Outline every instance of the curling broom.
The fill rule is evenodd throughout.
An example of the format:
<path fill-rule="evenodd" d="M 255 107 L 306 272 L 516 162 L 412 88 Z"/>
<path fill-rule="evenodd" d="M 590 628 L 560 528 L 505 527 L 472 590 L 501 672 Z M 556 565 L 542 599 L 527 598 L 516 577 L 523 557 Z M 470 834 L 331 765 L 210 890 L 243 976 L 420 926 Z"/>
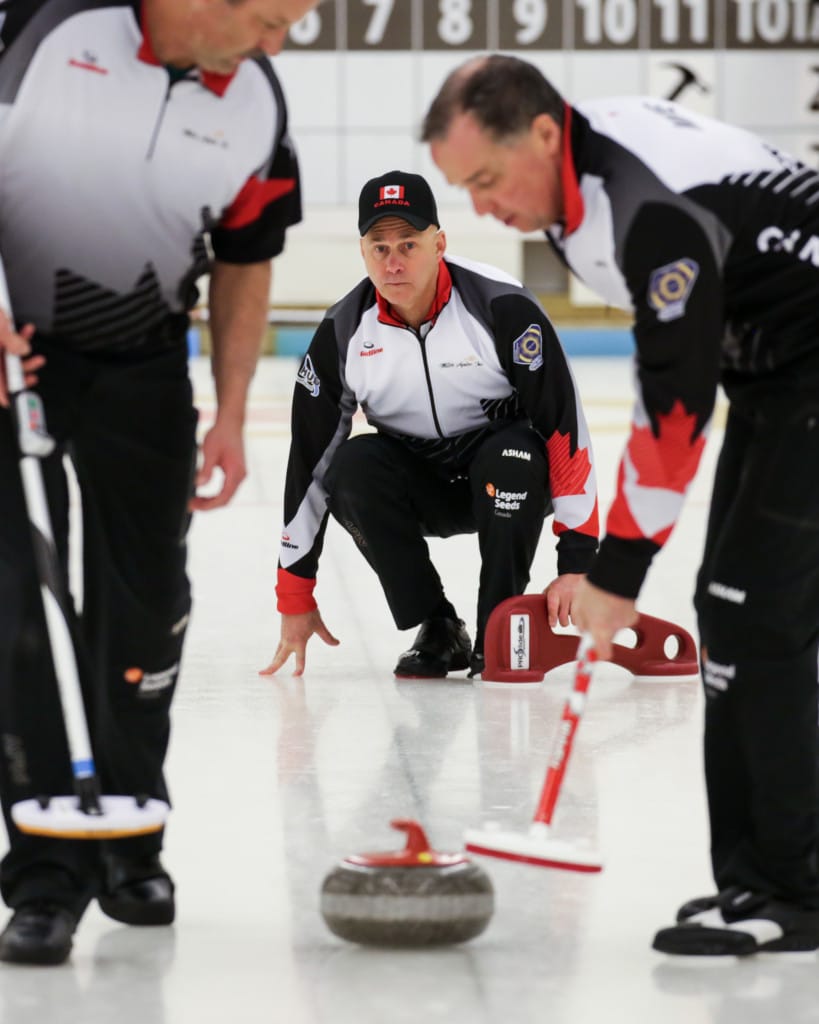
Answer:
<path fill-rule="evenodd" d="M 69 627 L 69 599 L 54 541 L 40 462 L 54 450 L 55 440 L 47 433 L 41 399 L 27 388 L 20 357 L 6 351 L 4 355 L 9 403 L 16 431 L 20 453 L 20 467 L 47 629 L 65 727 L 74 784 L 74 795 L 46 796 L 20 801 L 11 806 L 11 818 L 22 832 L 59 838 L 104 839 L 124 837 L 158 831 L 165 823 L 170 809 L 167 803 L 144 796 L 101 796 L 85 715 L 76 658 Z M 13 317 L 4 271 L 0 264 L 0 305 L 11 321 Z"/>
<path fill-rule="evenodd" d="M 469 830 L 465 833 L 465 845 L 467 852 L 544 867 L 590 873 L 602 871 L 602 862 L 594 851 L 575 847 L 568 843 L 551 838 L 552 820 L 571 751 L 575 734 L 580 720 L 592 674 L 592 666 L 599 659 L 588 634 L 581 638 L 577 653 L 577 662 L 572 689 L 564 705 L 562 716 L 533 823 L 525 833 L 506 831 L 488 824 L 482 828 Z"/>

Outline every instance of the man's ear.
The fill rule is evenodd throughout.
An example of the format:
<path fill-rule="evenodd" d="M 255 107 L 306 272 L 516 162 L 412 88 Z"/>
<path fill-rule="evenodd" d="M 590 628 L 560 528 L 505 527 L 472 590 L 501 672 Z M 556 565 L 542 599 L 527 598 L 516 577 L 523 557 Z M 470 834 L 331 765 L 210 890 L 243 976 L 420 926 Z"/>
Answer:
<path fill-rule="evenodd" d="M 562 134 L 562 129 L 553 116 L 547 113 L 539 113 L 532 121 L 531 130 L 535 137 L 551 157 L 557 155 L 561 152 Z"/>
<path fill-rule="evenodd" d="M 436 234 L 435 241 L 436 249 L 436 253 L 439 260 L 443 257 L 446 250 L 446 236 L 443 229 L 439 229 Z"/>

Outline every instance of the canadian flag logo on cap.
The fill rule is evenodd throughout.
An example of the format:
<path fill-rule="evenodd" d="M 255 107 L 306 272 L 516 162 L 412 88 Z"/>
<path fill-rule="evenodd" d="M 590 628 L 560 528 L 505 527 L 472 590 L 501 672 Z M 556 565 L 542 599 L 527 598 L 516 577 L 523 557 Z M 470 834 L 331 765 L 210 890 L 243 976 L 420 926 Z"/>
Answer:
<path fill-rule="evenodd" d="M 387 185 L 380 188 L 379 195 L 379 200 L 399 200 L 404 198 L 404 186 L 398 185 Z"/>

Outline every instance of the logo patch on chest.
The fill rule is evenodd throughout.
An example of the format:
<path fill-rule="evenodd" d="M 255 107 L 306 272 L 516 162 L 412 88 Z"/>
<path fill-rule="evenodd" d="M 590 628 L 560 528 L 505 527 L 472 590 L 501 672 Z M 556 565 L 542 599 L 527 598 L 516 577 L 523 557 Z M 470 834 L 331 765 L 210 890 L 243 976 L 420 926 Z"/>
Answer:
<path fill-rule="evenodd" d="M 67 65 L 81 70 L 93 72 L 104 75 L 109 74 L 108 69 L 99 64 L 99 60 L 96 54 L 88 50 L 84 50 L 79 58 L 70 58 Z"/>
<path fill-rule="evenodd" d="M 384 349 L 380 346 L 376 347 L 375 343 L 367 341 L 363 343 L 362 349 L 358 352 L 360 357 L 367 357 L 377 355 L 383 353 Z"/>

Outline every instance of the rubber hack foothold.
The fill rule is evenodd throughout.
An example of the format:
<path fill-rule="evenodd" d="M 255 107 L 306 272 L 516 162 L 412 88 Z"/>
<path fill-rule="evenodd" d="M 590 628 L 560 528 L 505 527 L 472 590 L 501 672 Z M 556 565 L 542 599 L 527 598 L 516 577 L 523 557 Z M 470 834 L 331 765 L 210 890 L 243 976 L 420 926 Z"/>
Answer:
<path fill-rule="evenodd" d="M 484 649 L 485 667 L 481 675 L 484 681 L 515 682 L 538 682 L 552 669 L 575 660 L 579 639 L 576 635 L 553 633 L 548 621 L 545 594 L 530 594 L 506 599 L 493 609 L 487 624 Z M 614 642 L 611 662 L 627 669 L 637 678 L 697 676 L 699 672 L 697 648 L 693 638 L 685 629 L 671 622 L 641 613 L 633 629 L 637 641 L 633 647 Z M 666 653 L 666 644 L 670 639 L 676 649 L 672 654 Z"/>

